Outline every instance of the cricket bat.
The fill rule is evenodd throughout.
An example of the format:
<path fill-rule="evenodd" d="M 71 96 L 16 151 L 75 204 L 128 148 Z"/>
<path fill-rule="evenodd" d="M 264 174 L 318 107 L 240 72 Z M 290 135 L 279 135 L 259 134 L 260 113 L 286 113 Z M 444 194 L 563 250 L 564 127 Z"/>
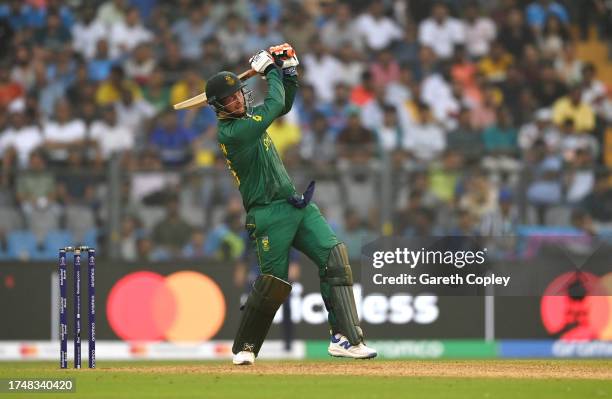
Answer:
<path fill-rule="evenodd" d="M 186 100 L 179 103 L 173 105 L 174 110 L 187 109 L 201 107 L 207 105 L 207 100 L 206 93 L 204 92 Z M 256 75 L 258 73 L 252 69 L 250 69 L 238 75 L 238 78 L 242 81 L 250 78 Z"/>

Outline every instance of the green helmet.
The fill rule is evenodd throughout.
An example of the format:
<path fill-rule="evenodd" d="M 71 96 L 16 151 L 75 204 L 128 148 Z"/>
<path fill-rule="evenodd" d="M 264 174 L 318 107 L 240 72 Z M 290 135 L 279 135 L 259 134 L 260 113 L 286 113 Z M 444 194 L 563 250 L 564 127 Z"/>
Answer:
<path fill-rule="evenodd" d="M 205 90 L 208 102 L 212 106 L 219 110 L 223 107 L 220 102 L 220 100 L 235 93 L 245 87 L 245 83 L 240 80 L 236 74 L 226 71 L 221 71 L 210 78 L 207 82 Z"/>

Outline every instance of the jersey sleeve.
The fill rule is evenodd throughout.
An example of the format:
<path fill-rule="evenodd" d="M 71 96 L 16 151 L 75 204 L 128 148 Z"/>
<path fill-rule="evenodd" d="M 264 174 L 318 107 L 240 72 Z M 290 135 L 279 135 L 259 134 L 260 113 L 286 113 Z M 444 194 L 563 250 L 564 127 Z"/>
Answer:
<path fill-rule="evenodd" d="M 298 85 L 297 76 L 291 76 L 285 75 L 283 78 L 283 85 L 285 92 L 285 97 L 284 108 L 281 115 L 284 115 L 290 111 L 292 107 L 296 94 Z"/>
<path fill-rule="evenodd" d="M 276 118 L 281 115 L 285 107 L 285 90 L 282 82 L 281 71 L 276 68 L 274 68 L 266 74 L 266 78 L 268 82 L 268 92 L 263 104 L 254 108 L 249 117 L 238 121 L 234 136 L 235 140 L 242 143 L 255 141 L 261 137 Z"/>

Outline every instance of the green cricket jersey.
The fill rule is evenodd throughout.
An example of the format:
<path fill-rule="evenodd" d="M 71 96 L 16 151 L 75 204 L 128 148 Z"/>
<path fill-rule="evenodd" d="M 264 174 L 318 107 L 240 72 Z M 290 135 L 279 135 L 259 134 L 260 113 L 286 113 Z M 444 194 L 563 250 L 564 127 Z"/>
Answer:
<path fill-rule="evenodd" d="M 254 108 L 248 116 L 240 119 L 220 119 L 218 125 L 218 132 L 217 137 L 228 167 L 235 178 L 242 196 L 244 206 L 247 212 L 253 207 L 266 205 L 276 200 L 285 199 L 296 193 L 293 183 L 287 173 L 271 139 L 265 130 L 276 118 L 287 113 L 291 109 L 297 88 L 297 77 L 283 76 L 281 71 L 275 68 L 267 73 L 268 92 L 263 104 Z"/>

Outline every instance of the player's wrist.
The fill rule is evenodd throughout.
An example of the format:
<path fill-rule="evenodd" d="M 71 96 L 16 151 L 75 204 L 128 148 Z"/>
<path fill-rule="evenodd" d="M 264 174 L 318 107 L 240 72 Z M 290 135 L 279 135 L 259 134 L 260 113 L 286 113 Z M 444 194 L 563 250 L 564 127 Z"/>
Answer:
<path fill-rule="evenodd" d="M 283 75 L 286 76 L 292 76 L 297 77 L 298 75 L 297 67 L 295 66 L 290 66 L 292 67 L 284 68 L 283 71 Z"/>

